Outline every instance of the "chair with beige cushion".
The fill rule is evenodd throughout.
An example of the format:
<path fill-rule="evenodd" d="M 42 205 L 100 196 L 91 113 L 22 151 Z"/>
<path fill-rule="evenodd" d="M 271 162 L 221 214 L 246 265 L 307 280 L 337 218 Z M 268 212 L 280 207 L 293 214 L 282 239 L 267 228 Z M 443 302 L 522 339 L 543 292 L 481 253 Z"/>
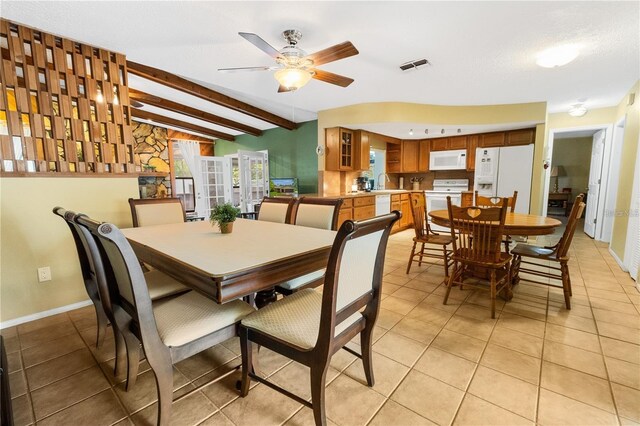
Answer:
<path fill-rule="evenodd" d="M 137 371 L 136 365 L 128 369 L 129 357 L 135 357 L 135 353 L 129 354 L 125 340 L 126 331 L 120 330 L 113 315 L 111 300 L 108 288 L 105 284 L 107 279 L 101 263 L 94 260 L 101 257 L 97 247 L 89 231 L 77 224 L 75 220 L 79 215 L 71 211 L 67 211 L 60 207 L 56 207 L 53 212 L 64 219 L 68 225 L 74 239 L 86 287 L 97 313 L 98 325 L 98 336 L 96 347 L 99 347 L 106 333 L 107 327 L 107 322 L 111 322 L 114 335 L 116 354 L 114 369 L 114 375 L 118 377 L 125 372 L 125 367 L 127 373 Z M 153 301 L 187 292 L 189 289 L 162 272 L 156 270 L 149 272 L 145 272 L 145 278 L 150 296 Z M 127 390 L 135 384 L 135 375 L 127 378 Z M 98 278 L 99 276 L 105 277 L 101 282 Z M 137 362 L 137 358 L 133 362 Z"/>
<path fill-rule="evenodd" d="M 247 396 L 251 379 L 264 383 L 299 402 L 313 409 L 316 425 L 326 425 L 325 406 L 325 380 L 331 357 L 360 333 L 361 354 L 348 350 L 362 359 L 368 386 L 374 386 L 374 375 L 372 361 L 372 333 L 379 309 L 385 252 L 391 227 L 401 216 L 399 212 L 395 211 L 389 214 L 358 222 L 346 221 L 339 230 L 329 257 L 325 282 L 322 294 L 312 289 L 304 289 L 265 307 L 243 319 L 240 328 L 241 349 L 243 364 L 241 395 Z M 252 357 L 252 342 L 288 357 L 310 368 L 311 390 L 311 402 L 288 391 L 260 376 L 253 370 Z"/>
<path fill-rule="evenodd" d="M 296 201 L 294 198 L 285 198 L 265 197 L 262 202 L 259 210 L 257 220 L 279 223 L 291 223 L 291 215 L 293 207 Z"/>
<path fill-rule="evenodd" d="M 175 223 L 186 222 L 186 214 L 182 202 L 179 198 L 162 198 L 136 199 L 130 198 L 128 201 L 130 205 L 134 227 L 138 227 L 159 225 Z"/>
<path fill-rule="evenodd" d="M 293 209 L 294 210 L 292 223 L 298 226 L 303 226 L 331 230 L 335 230 L 337 226 L 339 211 L 343 202 L 342 199 L 315 198 L 309 197 L 301 197 L 295 205 Z M 304 288 L 310 288 L 320 286 L 324 279 L 325 270 L 323 269 L 281 283 L 276 287 L 276 291 L 282 294 L 287 295 Z"/>
<path fill-rule="evenodd" d="M 566 308 L 571 309 L 570 297 L 572 296 L 571 282 L 568 264 L 569 258 L 569 250 L 577 224 L 578 220 L 581 216 L 585 207 L 584 198 L 584 194 L 580 194 L 576 199 L 573 206 L 564 232 L 560 240 L 556 245 L 543 247 L 520 243 L 516 245 L 512 251 L 514 256 L 513 267 L 513 275 L 516 281 L 520 280 L 545 285 L 556 287 L 558 285 L 550 281 L 551 279 L 561 281 L 563 290 Z M 520 276 L 520 272 L 543 277 L 546 281 L 541 281 L 530 279 Z M 549 265 L 540 264 L 539 261 L 545 262 L 554 262 L 559 263 L 560 268 Z M 548 268 L 548 272 L 540 269 L 541 266 Z M 522 258 L 527 258 L 538 261 L 526 261 Z"/>
<path fill-rule="evenodd" d="M 255 310 L 245 302 L 237 300 L 221 305 L 193 291 L 173 298 L 152 303 L 146 284 L 145 276 L 127 239 L 114 224 L 96 222 L 85 216 L 78 216 L 75 221 L 91 233 L 93 240 L 100 252 L 99 261 L 105 274 L 97 278 L 109 289 L 115 322 L 142 343 L 147 360 L 155 375 L 158 395 L 158 425 L 169 425 L 173 398 L 173 364 L 192 356 L 237 335 L 239 320 Z M 182 399 L 206 386 L 227 376 L 223 375 L 213 381 L 191 390 L 177 399 Z M 138 347 L 128 347 L 129 351 L 137 351 Z M 137 369 L 137 364 L 128 366 Z"/>

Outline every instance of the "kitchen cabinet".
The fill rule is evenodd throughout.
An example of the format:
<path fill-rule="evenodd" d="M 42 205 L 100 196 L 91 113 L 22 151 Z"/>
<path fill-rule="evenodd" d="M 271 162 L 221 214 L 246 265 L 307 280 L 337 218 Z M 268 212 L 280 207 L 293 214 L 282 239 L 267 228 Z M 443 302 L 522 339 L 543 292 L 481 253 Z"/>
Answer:
<path fill-rule="evenodd" d="M 504 146 L 505 142 L 505 132 L 495 132 L 491 133 L 480 134 L 478 143 L 478 147 L 486 148 L 487 147 L 499 147 Z"/>
<path fill-rule="evenodd" d="M 466 136 L 455 136 L 457 137 L 452 137 L 448 138 L 449 140 L 448 145 L 448 149 L 451 150 L 467 149 L 467 141 L 468 137 Z"/>
<path fill-rule="evenodd" d="M 370 137 L 369 132 L 359 130 L 355 132 L 355 160 L 353 166 L 353 170 L 370 170 L 370 143 L 369 139 Z"/>
<path fill-rule="evenodd" d="M 354 131 L 343 128 L 330 128 L 325 130 L 326 157 L 325 164 L 326 170 L 335 171 L 350 171 L 354 170 L 354 159 L 356 154 L 355 145 Z"/>
<path fill-rule="evenodd" d="M 416 140 L 403 140 L 402 143 L 402 157 L 401 168 L 403 172 L 419 172 L 419 155 L 420 141 Z"/>
<path fill-rule="evenodd" d="M 402 212 L 402 207 L 400 198 L 400 194 L 393 194 L 391 197 L 391 211 L 397 211 L 395 210 Z M 400 220 L 396 221 L 392 228 L 392 232 L 396 232 L 400 230 L 401 230 Z"/>
<path fill-rule="evenodd" d="M 339 229 L 342 224 L 347 220 L 353 220 L 353 199 L 349 198 L 343 199 L 343 203 L 339 212 L 338 217 L 337 229 Z"/>
<path fill-rule="evenodd" d="M 386 162 L 386 173 L 398 173 L 402 172 L 402 144 L 391 143 L 387 143 Z"/>
<path fill-rule="evenodd" d="M 439 151 L 448 150 L 448 144 L 449 138 L 440 138 L 436 139 L 432 139 L 431 141 L 431 145 L 430 150 L 433 151 Z"/>
<path fill-rule="evenodd" d="M 429 140 L 419 140 L 419 161 L 418 168 L 420 172 L 429 172 L 429 159 L 430 145 Z"/>
<path fill-rule="evenodd" d="M 475 171 L 475 167 L 476 149 L 478 145 L 478 141 L 479 137 L 478 135 L 469 135 L 467 142 L 467 171 Z"/>
<path fill-rule="evenodd" d="M 532 129 L 525 129 L 515 130 L 507 132 L 505 144 L 508 146 L 517 145 L 526 145 L 531 144 L 535 142 L 535 129 L 531 128 Z"/>
<path fill-rule="evenodd" d="M 400 220 L 400 228 L 403 229 L 413 226 L 413 219 L 411 210 L 411 206 L 409 196 L 409 194 L 401 194 L 401 200 L 400 200 L 402 216 Z"/>

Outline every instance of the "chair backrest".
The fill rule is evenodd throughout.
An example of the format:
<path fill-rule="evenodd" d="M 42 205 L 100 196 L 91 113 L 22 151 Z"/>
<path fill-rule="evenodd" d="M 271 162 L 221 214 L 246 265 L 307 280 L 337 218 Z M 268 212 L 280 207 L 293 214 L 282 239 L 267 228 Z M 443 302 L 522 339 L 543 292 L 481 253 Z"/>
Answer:
<path fill-rule="evenodd" d="M 392 226 L 401 216 L 401 212 L 395 211 L 391 213 L 358 222 L 348 220 L 342 224 L 335 239 L 329 258 L 324 284 L 320 326 L 316 348 L 329 350 L 331 343 L 335 336 L 335 330 L 338 325 L 365 307 L 363 315 L 374 321 L 377 315 L 381 293 L 380 289 L 385 255 L 388 239 Z M 341 332 L 347 333 L 351 326 Z"/>
<path fill-rule="evenodd" d="M 292 223 L 296 225 L 331 230 L 336 230 L 337 226 L 339 211 L 343 201 L 342 199 L 336 199 L 301 197 L 294 207 L 294 211 Z"/>
<path fill-rule="evenodd" d="M 480 208 L 479 206 L 465 207 L 452 206 L 450 197 L 447 197 L 449 219 L 453 244 L 454 259 L 476 262 L 499 262 L 501 245 L 507 209 L 507 204 L 503 203 L 498 207 L 490 207 Z"/>
<path fill-rule="evenodd" d="M 570 213 L 568 221 L 563 235 L 558 243 L 558 247 L 556 253 L 558 259 L 566 257 L 572 241 L 577 224 L 578 219 L 581 217 L 586 205 L 583 201 L 585 195 L 581 193 L 577 196 Z"/>
<path fill-rule="evenodd" d="M 130 205 L 134 227 L 140 227 L 175 223 L 186 222 L 186 216 L 182 201 L 178 198 L 162 198 L 136 199 L 130 198 L 128 201 Z"/>
<path fill-rule="evenodd" d="M 517 199 L 518 191 L 514 191 L 513 197 L 490 197 L 480 196 L 476 190 L 475 192 L 475 206 L 482 207 L 496 207 L 500 206 L 502 202 L 506 202 L 506 203 L 509 208 L 510 212 L 514 212 L 516 204 Z"/>
<path fill-rule="evenodd" d="M 280 223 L 291 223 L 291 213 L 296 200 L 295 198 L 287 198 L 265 197 L 260 206 L 257 220 Z"/>
<path fill-rule="evenodd" d="M 139 331 L 142 339 L 143 347 L 145 342 L 153 340 L 157 344 L 162 344 L 158 333 L 152 308 L 152 304 L 143 272 L 139 262 L 130 244 L 122 232 L 114 224 L 97 222 L 85 215 L 77 215 L 75 221 L 89 232 L 93 238 L 92 241 L 100 255 L 95 260 L 96 268 L 104 271 L 103 275 L 98 277 L 98 282 L 105 280 L 102 284 L 109 289 L 110 300 L 115 316 L 119 308 L 129 315 L 136 325 L 133 329 Z"/>
<path fill-rule="evenodd" d="M 415 234 L 417 238 L 425 237 L 430 234 L 435 234 L 430 228 L 427 218 L 427 209 L 425 196 L 424 192 L 412 192 L 410 195 L 411 211 L 413 219 L 413 223 Z"/>
<path fill-rule="evenodd" d="M 61 207 L 55 207 L 52 212 L 64 219 L 70 230 L 75 244 L 80 264 L 82 275 L 86 285 L 87 280 L 91 281 L 95 280 L 95 274 L 93 260 L 88 252 L 88 248 L 82 239 L 78 228 L 73 219 L 76 215 L 73 211 L 68 211 Z"/>

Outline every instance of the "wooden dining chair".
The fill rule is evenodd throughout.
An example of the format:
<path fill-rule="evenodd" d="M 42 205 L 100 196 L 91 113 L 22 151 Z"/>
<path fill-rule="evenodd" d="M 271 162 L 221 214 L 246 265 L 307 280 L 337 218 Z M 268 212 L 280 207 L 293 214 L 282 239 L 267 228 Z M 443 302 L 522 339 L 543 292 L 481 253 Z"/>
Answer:
<path fill-rule="evenodd" d="M 465 279 L 470 277 L 479 278 L 478 272 L 488 271 L 489 279 L 489 288 L 491 300 L 491 318 L 495 318 L 495 302 L 497 294 L 504 289 L 510 292 L 511 278 L 510 266 L 511 256 L 500 249 L 507 209 L 507 203 L 501 203 L 501 207 L 494 207 L 480 208 L 476 206 L 470 207 L 460 207 L 452 205 L 450 197 L 447 197 L 447 201 L 453 246 L 452 258 L 454 262 L 454 268 L 449 278 L 443 304 L 447 303 L 451 288 L 455 285 L 466 286 L 483 290 L 487 290 L 487 286 L 477 282 L 465 283 Z"/>
<path fill-rule="evenodd" d="M 114 224 L 97 222 L 85 216 L 76 216 L 76 222 L 87 229 L 92 235 L 100 253 L 99 259 L 106 274 L 98 277 L 109 290 L 114 317 L 119 327 L 124 327 L 128 335 L 134 335 L 142 345 L 148 362 L 155 375 L 158 395 L 158 406 L 157 425 L 169 425 L 173 397 L 173 364 L 192 356 L 237 335 L 239 321 L 254 310 L 250 305 L 240 300 L 235 300 L 221 305 L 193 291 L 160 302 L 152 303 L 146 284 L 145 276 L 127 239 Z M 180 396 L 176 402 L 231 374 L 231 371 Z M 138 346 L 130 347 L 126 346 L 130 353 L 139 354 Z M 137 370 L 138 364 L 130 362 L 128 368 Z"/>
<path fill-rule="evenodd" d="M 125 339 L 127 332 L 118 327 L 113 312 L 110 295 L 107 284 L 107 278 L 103 269 L 99 251 L 90 233 L 84 228 L 76 223 L 76 218 L 84 215 L 79 215 L 74 212 L 65 210 L 61 207 L 55 207 L 54 213 L 64 218 L 73 236 L 81 266 L 83 277 L 87 277 L 85 284 L 94 295 L 91 299 L 95 306 L 94 297 L 97 301 L 96 312 L 101 311 L 105 317 L 101 320 L 98 316 L 98 336 L 96 347 L 100 346 L 106 333 L 107 322 L 111 323 L 114 336 L 116 353 L 114 369 L 114 376 L 119 377 L 125 372 L 129 371 L 128 364 L 129 356 Z M 189 291 L 189 289 L 162 272 L 156 270 L 144 273 L 150 296 L 154 301 L 184 293 Z M 135 376 L 131 377 L 127 374 L 126 390 L 135 385 Z M 99 281 L 99 275 L 105 278 Z"/>
<path fill-rule="evenodd" d="M 406 273 L 409 274 L 413 263 L 417 262 L 420 267 L 424 263 L 436 263 L 434 262 L 426 262 L 423 258 L 430 258 L 444 261 L 443 263 L 446 281 L 449 276 L 449 267 L 452 263 L 451 256 L 451 250 L 447 248 L 452 242 L 452 235 L 442 235 L 432 231 L 427 219 L 427 210 L 424 192 L 414 192 L 410 193 L 411 211 L 413 218 L 413 224 L 415 232 L 412 249 L 407 267 Z M 419 243 L 421 245 L 420 249 L 416 250 Z"/>
<path fill-rule="evenodd" d="M 176 223 L 186 222 L 186 215 L 182 201 L 178 198 L 160 198 L 138 199 L 129 198 L 128 202 L 131 210 L 133 225 L 135 227 L 149 226 Z"/>
<path fill-rule="evenodd" d="M 293 208 L 292 223 L 298 226 L 303 226 L 331 230 L 336 230 L 339 211 L 343 202 L 343 199 L 332 199 L 322 198 L 300 197 Z M 295 278 L 279 284 L 275 288 L 277 292 L 285 295 L 289 295 L 304 288 L 311 288 L 319 286 L 323 283 L 325 272 L 325 268 L 299 277 Z"/>
<path fill-rule="evenodd" d="M 262 202 L 259 210 L 257 220 L 279 223 L 291 223 L 291 218 L 293 207 L 296 201 L 296 198 L 291 198 L 265 197 Z"/>
<path fill-rule="evenodd" d="M 583 200 L 585 194 L 579 194 L 576 198 L 570 214 L 566 227 L 562 236 L 556 245 L 543 247 L 520 243 L 516 245 L 512 251 L 514 257 L 512 270 L 513 269 L 514 282 L 521 281 L 525 281 L 555 287 L 559 287 L 553 283 L 524 278 L 520 276 L 520 272 L 543 277 L 549 279 L 553 279 L 561 281 L 563 290 L 566 308 L 571 310 L 571 303 L 570 299 L 572 294 L 570 274 L 568 266 L 569 257 L 569 250 L 578 221 L 582 214 L 586 205 Z M 540 266 L 539 263 L 521 260 L 527 258 L 545 261 L 550 261 L 558 263 L 560 267 L 548 266 L 550 272 L 542 271 L 531 266 Z"/>
<path fill-rule="evenodd" d="M 514 214 L 517 200 L 518 191 L 514 191 L 514 192 L 512 197 L 486 197 L 478 195 L 478 191 L 475 191 L 475 206 L 484 208 L 489 207 L 496 207 L 501 205 L 501 202 L 506 202 L 510 212 Z M 505 252 L 509 254 L 509 249 L 512 242 L 512 239 L 510 235 L 505 235 L 503 238 L 503 243 L 505 248 Z"/>
<path fill-rule="evenodd" d="M 265 307 L 243 319 L 240 328 L 241 349 L 243 366 L 241 393 L 243 397 L 248 394 L 251 379 L 263 383 L 300 403 L 312 408 L 316 425 L 326 425 L 325 406 L 325 380 L 331 357 L 360 333 L 361 355 L 344 347 L 362 359 L 368 386 L 374 386 L 374 373 L 372 363 L 372 334 L 379 309 L 381 293 L 381 284 L 386 247 L 391 227 L 401 216 L 400 212 L 395 212 L 359 222 L 345 221 L 339 230 L 330 253 L 325 282 L 322 294 L 312 289 L 304 289 Z M 252 342 L 288 357 L 310 368 L 311 390 L 311 402 L 288 391 L 260 376 L 253 370 L 252 355 Z"/>

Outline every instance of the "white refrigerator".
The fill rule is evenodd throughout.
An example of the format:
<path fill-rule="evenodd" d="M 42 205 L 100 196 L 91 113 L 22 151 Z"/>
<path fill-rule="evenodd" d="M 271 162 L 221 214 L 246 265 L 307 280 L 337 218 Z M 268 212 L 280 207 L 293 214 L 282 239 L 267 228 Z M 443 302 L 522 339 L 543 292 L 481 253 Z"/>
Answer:
<path fill-rule="evenodd" d="M 530 145 L 496 148 L 477 148 L 476 155 L 476 163 L 474 179 L 474 189 L 481 195 L 491 197 L 503 197 L 512 196 L 514 191 L 518 192 L 515 212 L 528 214 L 530 206 L 534 145 Z"/>

